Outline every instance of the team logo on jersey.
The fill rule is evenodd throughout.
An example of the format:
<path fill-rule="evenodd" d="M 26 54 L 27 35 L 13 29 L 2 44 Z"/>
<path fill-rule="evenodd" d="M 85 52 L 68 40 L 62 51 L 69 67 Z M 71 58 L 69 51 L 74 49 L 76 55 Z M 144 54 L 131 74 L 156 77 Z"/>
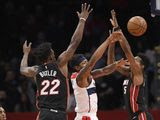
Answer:
<path fill-rule="evenodd" d="M 128 85 L 129 81 L 130 80 L 124 80 L 123 85 Z"/>
<path fill-rule="evenodd" d="M 125 95 L 127 92 L 127 85 L 129 84 L 129 80 L 124 80 L 123 84 L 124 88 L 123 86 L 124 92 Z"/>

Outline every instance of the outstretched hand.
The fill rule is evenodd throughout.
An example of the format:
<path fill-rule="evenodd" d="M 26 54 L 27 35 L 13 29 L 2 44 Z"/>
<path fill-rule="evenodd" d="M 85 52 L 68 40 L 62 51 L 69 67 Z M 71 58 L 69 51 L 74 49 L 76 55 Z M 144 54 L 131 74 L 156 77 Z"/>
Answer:
<path fill-rule="evenodd" d="M 120 31 L 116 32 L 111 33 L 109 37 L 110 37 L 110 44 L 115 43 L 115 42 L 120 41 L 121 33 Z"/>
<path fill-rule="evenodd" d="M 31 41 L 27 47 L 27 39 L 23 45 L 23 53 L 25 54 L 29 54 L 29 53 L 31 49 L 31 43 L 32 45 Z"/>
<path fill-rule="evenodd" d="M 119 67 L 124 66 L 126 64 L 126 60 L 125 62 L 124 58 L 120 59 L 120 60 L 116 62 L 116 66 Z"/>
<path fill-rule="evenodd" d="M 90 4 L 84 3 L 86 4 L 82 4 L 81 7 L 81 13 L 77 11 L 78 16 L 81 21 L 81 19 L 85 21 L 86 21 L 86 20 L 91 12 L 94 10 L 92 9 L 90 9 Z"/>

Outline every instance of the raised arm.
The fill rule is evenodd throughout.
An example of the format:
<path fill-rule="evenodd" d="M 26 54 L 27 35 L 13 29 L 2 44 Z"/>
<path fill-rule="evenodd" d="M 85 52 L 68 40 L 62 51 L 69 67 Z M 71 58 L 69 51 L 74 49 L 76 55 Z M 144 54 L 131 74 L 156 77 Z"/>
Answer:
<path fill-rule="evenodd" d="M 114 42 L 110 44 L 108 48 L 108 54 L 107 61 L 107 65 L 112 64 L 115 62 L 115 43 Z M 116 16 L 116 12 L 113 10 L 111 10 L 111 13 L 112 19 L 110 19 L 110 21 L 113 27 L 112 32 L 117 31 L 120 29 L 119 25 L 118 24 Z M 129 70 L 128 67 L 127 67 L 124 65 L 119 65 L 116 69 L 117 71 L 124 75 L 128 76 L 129 71 L 128 73 Z M 109 31 L 110 33 L 111 35 L 111 31 Z"/>
<path fill-rule="evenodd" d="M 21 61 L 20 68 L 20 72 L 21 74 L 26 76 L 27 77 L 34 77 L 36 75 L 37 69 L 35 66 L 29 67 L 28 66 L 28 56 L 30 52 L 31 48 L 31 43 L 29 43 L 28 47 L 27 45 L 27 41 L 25 41 L 25 43 L 23 45 L 23 53 L 24 53 L 23 57 Z"/>
<path fill-rule="evenodd" d="M 118 69 L 120 68 L 118 67 L 125 65 L 125 63 L 124 59 L 122 59 L 120 60 L 115 62 L 104 67 L 105 68 L 96 69 L 91 72 L 91 76 L 92 75 L 94 79 L 100 77 L 108 75 L 112 73 Z"/>
<path fill-rule="evenodd" d="M 91 72 L 91 71 L 93 68 L 96 62 L 101 58 L 107 47 L 111 41 L 111 39 L 112 41 L 115 35 L 112 34 L 112 35 L 107 38 L 98 48 L 94 53 L 91 58 L 87 64 L 79 73 L 76 80 L 77 80 L 77 84 L 81 87 L 86 87 L 88 85 L 88 81 L 87 80 Z"/>
<path fill-rule="evenodd" d="M 81 9 L 81 13 L 77 12 L 79 18 L 79 22 L 75 31 L 73 35 L 70 43 L 66 51 L 63 52 L 58 58 L 58 62 L 59 66 L 63 66 L 67 64 L 70 59 L 71 59 L 75 52 L 82 39 L 84 29 L 85 25 L 85 23 L 89 15 L 93 9 L 90 10 L 90 5 L 88 5 L 85 3 L 86 4 L 82 4 Z"/>
<path fill-rule="evenodd" d="M 129 44 L 126 38 L 123 34 L 121 30 L 119 33 L 120 37 L 119 35 L 120 43 L 120 44 L 127 58 L 130 63 L 131 71 L 132 72 L 134 77 L 133 80 L 133 84 L 136 85 L 141 85 L 143 82 L 143 75 L 142 70 L 140 64 L 137 64 L 133 55 L 131 51 L 130 45 Z"/>

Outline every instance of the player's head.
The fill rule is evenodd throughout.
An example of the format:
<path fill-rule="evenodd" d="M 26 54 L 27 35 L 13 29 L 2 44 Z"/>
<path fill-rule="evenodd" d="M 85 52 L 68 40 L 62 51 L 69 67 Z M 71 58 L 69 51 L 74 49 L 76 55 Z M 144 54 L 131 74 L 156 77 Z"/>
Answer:
<path fill-rule="evenodd" d="M 51 46 L 51 43 L 47 42 L 41 44 L 36 48 L 35 49 L 33 53 L 36 58 L 37 62 L 41 64 L 51 62 L 55 62 L 56 61 L 54 52 Z"/>
<path fill-rule="evenodd" d="M 72 59 L 69 64 L 70 64 L 70 67 L 76 71 L 80 71 L 83 67 L 85 67 L 88 62 L 88 61 L 84 56 L 83 54 L 75 54 L 72 58 Z"/>
<path fill-rule="evenodd" d="M 4 109 L 0 104 L 0 120 L 6 120 L 6 114 Z"/>
<path fill-rule="evenodd" d="M 146 69 L 147 68 L 149 64 L 149 60 L 148 59 L 143 53 L 139 53 L 138 56 L 135 57 L 136 62 L 140 64 L 142 68 L 142 69 Z"/>

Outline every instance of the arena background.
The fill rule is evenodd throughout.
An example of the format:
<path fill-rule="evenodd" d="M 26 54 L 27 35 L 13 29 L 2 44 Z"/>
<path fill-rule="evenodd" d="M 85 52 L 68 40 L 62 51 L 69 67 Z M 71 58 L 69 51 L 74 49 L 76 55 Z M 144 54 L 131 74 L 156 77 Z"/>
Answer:
<path fill-rule="evenodd" d="M 149 109 L 153 114 L 155 120 L 160 120 L 160 47 L 160 17 L 151 15 L 151 8 L 149 0 L 0 0 L 0 9 L 1 13 L 0 18 L 0 91 L 0 102 L 7 112 L 8 120 L 26 120 L 24 119 L 30 120 L 35 119 L 36 112 L 35 101 L 35 95 L 36 87 L 33 81 L 20 75 L 19 70 L 20 60 L 22 57 L 22 45 L 26 39 L 32 43 L 33 48 L 40 43 L 48 41 L 53 43 L 53 48 L 57 56 L 64 50 L 66 49 L 70 41 L 72 35 L 78 22 L 78 18 L 75 11 L 80 10 L 81 3 L 85 2 L 90 3 L 94 10 L 88 19 L 86 25 L 83 39 L 76 53 L 84 53 L 88 59 L 97 47 L 103 42 L 108 35 L 108 30 L 112 28 L 109 19 L 111 17 L 110 10 L 115 9 L 118 21 L 131 46 L 134 56 L 140 52 L 146 54 L 150 63 L 148 64 L 146 72 L 148 79 L 147 86 L 148 84 L 148 105 Z M 123 98 L 122 84 L 124 77 L 117 73 L 111 75 L 97 80 L 97 90 L 99 102 L 99 113 L 98 113 L 100 120 L 127 120 L 127 115 L 125 109 Z M 132 17 L 138 15 L 144 17 L 148 24 L 148 30 L 142 37 L 132 37 L 127 31 L 126 25 L 128 20 Z M 71 88 L 71 101 L 68 110 L 70 116 L 69 120 L 72 120 L 74 115 L 74 105 L 73 92 Z M 95 69 L 106 65 L 107 54 L 105 54 L 103 58 L 96 64 Z M 117 43 L 116 48 L 116 58 L 119 59 L 124 55 Z M 34 64 L 34 61 L 31 55 L 30 64 Z"/>

